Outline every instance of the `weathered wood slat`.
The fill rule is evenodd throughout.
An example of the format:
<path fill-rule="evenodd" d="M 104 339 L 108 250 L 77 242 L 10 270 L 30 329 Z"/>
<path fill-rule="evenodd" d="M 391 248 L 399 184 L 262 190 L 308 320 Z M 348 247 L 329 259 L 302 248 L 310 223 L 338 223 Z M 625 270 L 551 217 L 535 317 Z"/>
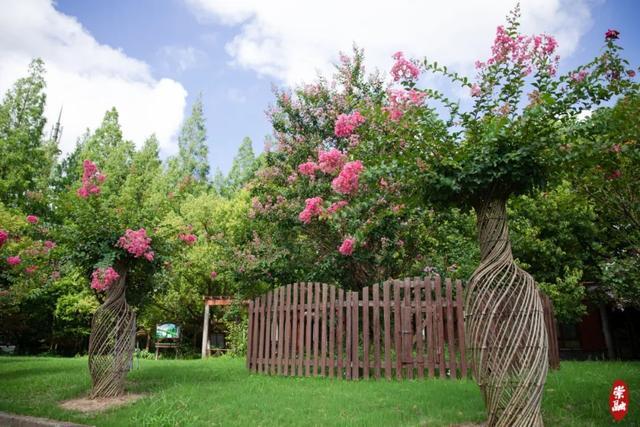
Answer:
<path fill-rule="evenodd" d="M 413 366 L 414 362 L 413 353 L 413 341 L 414 337 L 412 325 L 411 291 L 411 284 L 410 279 L 405 279 L 403 287 L 403 311 L 401 312 L 402 324 L 402 331 L 401 329 L 403 344 L 402 342 L 403 354 L 403 364 L 405 367 L 406 377 L 409 379 L 413 379 Z"/>
<path fill-rule="evenodd" d="M 250 300 L 248 310 L 248 329 L 247 334 L 248 338 L 246 362 L 246 368 L 252 371 L 251 366 L 253 351 L 253 339 L 252 341 L 254 327 L 253 326 L 253 322 L 255 318 L 254 313 L 254 302 Z"/>
<path fill-rule="evenodd" d="M 298 341 L 298 295 L 299 283 L 294 283 L 292 290 L 292 300 L 293 298 L 291 314 L 292 318 L 291 327 L 291 350 L 290 373 L 293 377 L 297 375 L 296 369 L 297 363 Z"/>
<path fill-rule="evenodd" d="M 276 304 L 276 310 L 278 318 L 277 327 L 277 336 L 276 357 L 275 361 L 276 365 L 276 370 L 277 374 L 282 374 L 282 364 L 283 358 L 282 358 L 284 346 L 284 323 L 283 319 L 284 315 L 284 287 L 280 287 L 277 292 L 278 298 L 278 304 Z"/>
<path fill-rule="evenodd" d="M 313 375 L 318 376 L 319 360 L 319 333 L 320 313 L 319 315 L 320 307 L 320 284 L 315 282 L 314 287 L 314 297 L 313 322 Z"/>
<path fill-rule="evenodd" d="M 367 380 L 369 377 L 369 363 L 370 359 L 369 354 L 369 345 L 370 347 L 369 338 L 370 334 L 369 327 L 369 288 L 365 287 L 362 291 L 363 303 L 363 308 L 362 319 L 363 329 L 362 333 L 363 339 L 363 377 Z"/>
<path fill-rule="evenodd" d="M 372 289 L 373 305 L 373 315 L 372 319 L 373 323 L 374 356 L 375 366 L 374 365 L 375 374 L 375 378 L 379 379 L 381 375 L 381 363 L 380 340 L 380 311 L 379 284 L 375 284 Z"/>
<path fill-rule="evenodd" d="M 358 296 L 358 292 L 352 292 L 352 336 L 352 379 L 359 379 L 359 317 Z"/>
<path fill-rule="evenodd" d="M 285 296 L 285 302 L 284 306 L 285 314 L 284 339 L 284 348 L 283 373 L 285 376 L 289 375 L 290 358 L 291 336 L 291 286 L 289 283 L 286 287 Z"/>
<path fill-rule="evenodd" d="M 338 289 L 337 314 L 337 341 L 336 345 L 337 349 L 337 369 L 338 367 L 337 375 L 341 380 L 344 375 L 343 369 L 344 367 L 343 359 L 343 355 L 344 325 L 344 293 L 343 289 Z"/>
<path fill-rule="evenodd" d="M 437 349 L 437 354 L 439 370 L 439 378 L 446 378 L 446 365 L 445 361 L 444 338 L 444 328 L 442 298 L 441 280 L 439 276 L 435 276 L 436 317 L 437 335 L 438 342 Z"/>
<path fill-rule="evenodd" d="M 305 305 L 306 287 L 305 283 L 299 283 L 299 295 L 298 318 L 299 323 L 298 330 L 298 351 L 297 370 L 299 376 L 304 376 L 305 356 Z"/>
<path fill-rule="evenodd" d="M 321 336 L 320 359 L 320 375 L 324 376 L 328 374 L 326 373 L 327 359 L 327 312 L 328 290 L 328 286 L 325 282 L 322 286 L 322 290 L 321 317 Z"/>
<path fill-rule="evenodd" d="M 265 312 L 266 296 L 262 295 L 260 298 L 260 314 L 261 322 L 260 320 L 259 341 L 258 353 L 257 370 L 259 372 L 263 372 L 265 353 L 264 355 L 265 329 L 265 325 L 266 321 Z"/>
<path fill-rule="evenodd" d="M 384 342 L 385 364 L 385 376 L 389 381 L 392 377 L 391 345 L 391 325 L 390 318 L 391 314 L 390 309 L 390 284 L 388 281 L 383 283 L 383 299 L 384 333 Z"/>
<path fill-rule="evenodd" d="M 424 336 L 423 338 L 424 323 L 422 307 L 422 304 L 416 304 L 415 320 L 416 328 L 416 351 L 417 375 L 419 379 L 424 379 L 424 365 L 425 361 L 424 354 Z M 416 280 L 414 288 L 414 300 L 418 302 L 422 301 L 422 290 L 424 286 L 424 282 L 421 280 Z"/>
<path fill-rule="evenodd" d="M 446 309 L 447 317 L 447 340 L 449 352 L 449 361 L 448 365 L 450 374 L 450 379 L 455 379 L 457 375 L 456 353 L 454 319 L 453 315 L 452 290 L 452 283 L 450 278 L 446 278 L 446 293 L 447 305 Z"/>
<path fill-rule="evenodd" d="M 430 278 L 425 281 L 425 292 L 426 296 L 425 299 L 427 303 L 426 312 L 426 327 L 427 349 L 428 378 L 433 378 L 435 374 L 435 351 L 436 343 L 434 331 L 434 306 L 432 293 L 433 287 L 433 280 Z"/>
<path fill-rule="evenodd" d="M 351 373 L 352 363 L 352 336 L 351 338 L 352 330 L 352 311 L 351 306 L 352 302 L 351 297 L 351 292 L 346 292 L 345 298 L 346 316 L 346 361 L 345 360 L 346 379 L 351 379 L 352 371 Z"/>
<path fill-rule="evenodd" d="M 306 315 L 306 334 L 305 345 L 306 357 L 305 376 L 310 376 L 311 370 L 311 359 L 312 355 L 311 348 L 311 339 L 312 314 L 313 304 L 312 300 L 313 288 L 313 284 L 309 282 L 307 284 L 307 292 Z"/>
<path fill-rule="evenodd" d="M 394 283 L 394 308 L 395 306 L 394 315 L 394 341 L 395 361 L 396 379 L 402 379 L 402 357 L 401 334 L 401 313 L 400 304 L 401 282 L 397 280 Z"/>
<path fill-rule="evenodd" d="M 460 371 L 461 378 L 467 378 L 466 352 L 464 322 L 464 310 L 463 306 L 464 302 L 464 296 L 462 287 L 462 283 L 460 280 L 456 280 L 456 302 L 457 328 L 458 348 L 460 356 Z"/>
<path fill-rule="evenodd" d="M 335 363 L 335 317 L 336 303 L 335 299 L 336 295 L 336 288 L 332 286 L 330 288 L 329 327 L 329 363 L 328 367 L 329 371 L 329 377 L 332 378 L 334 377 Z"/>
<path fill-rule="evenodd" d="M 273 329 L 272 309 L 273 303 L 273 291 L 269 291 L 267 295 L 267 321 L 265 335 L 265 345 L 264 372 L 271 373 L 271 359 L 273 352 L 273 339 L 272 341 Z"/>

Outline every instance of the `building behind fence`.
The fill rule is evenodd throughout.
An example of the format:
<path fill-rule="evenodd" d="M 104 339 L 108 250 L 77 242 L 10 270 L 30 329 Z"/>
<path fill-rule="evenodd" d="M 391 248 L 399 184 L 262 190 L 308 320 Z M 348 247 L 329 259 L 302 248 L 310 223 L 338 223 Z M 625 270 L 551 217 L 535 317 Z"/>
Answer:
<path fill-rule="evenodd" d="M 294 376 L 322 376 L 352 379 L 376 377 L 391 379 L 435 377 L 446 378 L 465 378 L 468 373 L 464 335 L 463 290 L 461 282 L 435 276 L 427 278 L 413 278 L 394 280 L 364 288 L 361 293 L 346 291 L 327 284 L 315 283 L 297 283 L 281 287 L 249 302 L 249 323 L 247 357 L 247 367 L 254 372 Z M 543 297 L 544 312 L 551 315 L 547 322 L 548 331 L 553 324 L 552 310 L 548 298 Z M 551 366 L 557 365 L 551 356 Z"/>

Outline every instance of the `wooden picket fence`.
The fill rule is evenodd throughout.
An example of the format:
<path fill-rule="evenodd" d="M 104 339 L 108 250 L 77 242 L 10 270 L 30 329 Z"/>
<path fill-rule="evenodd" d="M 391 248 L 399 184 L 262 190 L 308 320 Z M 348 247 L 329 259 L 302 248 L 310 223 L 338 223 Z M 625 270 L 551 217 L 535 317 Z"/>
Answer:
<path fill-rule="evenodd" d="M 247 358 L 247 367 L 254 372 L 296 376 L 324 376 L 350 379 L 367 378 L 422 378 L 426 377 L 455 378 L 467 376 L 467 363 L 465 353 L 462 282 L 435 277 L 392 280 L 363 289 L 360 293 L 347 291 L 322 283 L 297 283 L 281 287 L 250 301 Z"/>

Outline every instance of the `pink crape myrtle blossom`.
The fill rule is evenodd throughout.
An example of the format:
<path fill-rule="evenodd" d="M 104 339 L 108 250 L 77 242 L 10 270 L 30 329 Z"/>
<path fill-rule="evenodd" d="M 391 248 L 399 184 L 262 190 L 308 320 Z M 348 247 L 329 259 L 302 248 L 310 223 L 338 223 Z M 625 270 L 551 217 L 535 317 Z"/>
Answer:
<path fill-rule="evenodd" d="M 20 264 L 22 260 L 21 259 L 19 256 L 9 256 L 7 259 L 7 263 L 12 266 L 14 266 Z"/>
<path fill-rule="evenodd" d="M 472 97 L 476 97 L 481 95 L 481 87 L 477 84 L 473 84 L 471 87 L 470 92 Z"/>
<path fill-rule="evenodd" d="M 36 224 L 39 222 L 39 218 L 35 215 L 28 215 L 26 218 L 27 222 L 28 222 L 31 224 Z"/>
<path fill-rule="evenodd" d="M 298 166 L 298 171 L 302 174 L 310 177 L 314 177 L 315 176 L 315 172 L 318 168 L 318 166 L 315 162 L 309 161 L 304 163 L 303 163 Z"/>
<path fill-rule="evenodd" d="M 8 231 L 4 230 L 5 229 L 0 229 L 0 247 L 2 247 L 8 239 L 9 234 Z"/>
<path fill-rule="evenodd" d="M 348 201 L 342 200 L 331 204 L 327 209 L 327 214 L 331 215 L 337 212 L 344 207 L 348 205 Z"/>
<path fill-rule="evenodd" d="M 346 238 L 339 247 L 338 250 L 341 254 L 345 256 L 349 256 L 353 253 L 356 240 L 352 238 Z"/>
<path fill-rule="evenodd" d="M 145 256 L 150 262 L 153 258 L 153 253 L 150 260 L 146 254 L 153 251 L 150 250 L 151 238 L 148 237 L 144 228 L 140 228 L 137 232 L 128 228 L 125 233 L 118 241 L 118 246 L 124 249 L 135 257 L 137 258 Z"/>
<path fill-rule="evenodd" d="M 588 70 L 580 70 L 580 71 L 572 73 L 571 72 L 570 78 L 572 81 L 577 83 L 581 82 L 585 79 L 588 74 Z"/>
<path fill-rule="evenodd" d="M 147 251 L 149 252 L 145 252 L 144 255 L 145 259 L 146 259 L 150 262 L 154 261 L 155 253 L 154 251 Z"/>
<path fill-rule="evenodd" d="M 212 272 L 211 270 L 210 276 L 212 280 L 215 280 L 218 274 L 214 269 Z"/>
<path fill-rule="evenodd" d="M 614 29 L 608 29 L 608 30 L 605 34 L 605 38 L 607 41 L 612 40 L 618 39 L 620 34 L 620 32 Z"/>
<path fill-rule="evenodd" d="M 343 194 L 353 194 L 358 190 L 359 180 L 359 175 L 363 169 L 362 161 L 358 160 L 346 163 L 340 173 L 332 182 L 332 188 L 337 192 Z"/>
<path fill-rule="evenodd" d="M 320 197 L 315 197 L 313 198 L 309 198 L 305 200 L 305 207 L 299 215 L 299 220 L 306 224 L 310 223 L 313 217 L 316 217 L 321 215 L 323 211 L 322 205 L 324 200 Z"/>
<path fill-rule="evenodd" d="M 110 286 L 118 280 L 120 276 L 111 266 L 106 268 L 99 268 L 95 270 L 92 274 L 91 288 L 95 289 L 99 292 L 105 291 L 110 288 Z"/>
<path fill-rule="evenodd" d="M 184 242 L 188 245 L 193 245 L 197 240 L 197 236 L 193 234 L 180 233 L 178 236 L 180 240 Z"/>
<path fill-rule="evenodd" d="M 341 151 L 333 147 L 330 151 L 320 151 L 318 157 L 318 168 L 323 172 L 329 174 L 334 173 L 341 169 L 346 159 L 346 155 Z"/>
<path fill-rule="evenodd" d="M 93 162 L 89 160 L 84 160 L 83 165 L 82 186 L 77 191 L 77 195 L 82 198 L 86 198 L 92 195 L 100 194 L 100 189 L 99 184 L 103 183 L 106 177 L 106 176 L 101 173 Z"/>
<path fill-rule="evenodd" d="M 365 118 L 357 111 L 350 114 L 340 114 L 336 120 L 334 128 L 334 132 L 337 137 L 349 137 L 355 130 L 358 127 L 365 122 Z"/>
<path fill-rule="evenodd" d="M 417 80 L 420 74 L 419 68 L 413 63 L 405 58 L 403 52 L 397 52 L 392 56 L 396 61 L 392 67 L 391 72 L 394 81 L 406 80 L 407 81 L 413 81 Z"/>
<path fill-rule="evenodd" d="M 29 266 L 25 268 L 25 272 L 30 275 L 36 272 L 38 268 L 38 266 L 34 265 L 29 265 Z"/>
<path fill-rule="evenodd" d="M 390 105 L 383 107 L 383 110 L 389 113 L 390 120 L 394 121 L 398 121 L 410 107 L 422 105 L 426 97 L 426 93 L 413 89 L 408 90 L 402 89 L 389 89 L 387 93 Z"/>
<path fill-rule="evenodd" d="M 50 240 L 46 240 L 45 242 L 44 240 L 43 246 L 46 248 L 47 252 L 55 248 L 56 247 L 56 243 Z"/>

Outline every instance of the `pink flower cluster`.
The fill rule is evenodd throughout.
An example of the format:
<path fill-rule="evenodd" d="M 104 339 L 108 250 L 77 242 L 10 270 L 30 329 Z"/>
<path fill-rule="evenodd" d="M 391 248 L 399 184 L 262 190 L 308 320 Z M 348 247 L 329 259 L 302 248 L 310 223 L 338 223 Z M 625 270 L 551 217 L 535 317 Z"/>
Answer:
<path fill-rule="evenodd" d="M 0 246 L 1 248 L 8 239 L 9 234 L 8 231 L 4 230 L 5 229 L 0 229 Z"/>
<path fill-rule="evenodd" d="M 396 61 L 392 67 L 391 72 L 394 81 L 407 80 L 413 81 L 417 79 L 420 75 L 420 71 L 418 67 L 413 63 L 405 58 L 403 52 L 397 52 L 392 56 Z"/>
<path fill-rule="evenodd" d="M 45 248 L 46 248 L 48 252 L 56 247 L 56 243 L 52 241 L 48 240 L 45 240 L 43 244 Z"/>
<path fill-rule="evenodd" d="M 215 280 L 218 274 L 215 270 L 213 271 L 211 271 L 210 276 L 212 280 Z"/>
<path fill-rule="evenodd" d="M 29 266 L 25 268 L 25 272 L 30 275 L 36 272 L 38 268 L 38 266 L 34 265 L 29 265 Z"/>
<path fill-rule="evenodd" d="M 320 197 L 315 197 L 313 198 L 309 198 L 305 200 L 305 207 L 301 213 L 300 211 L 299 217 L 300 221 L 306 224 L 310 223 L 313 217 L 316 217 L 321 215 L 323 211 L 322 205 L 324 200 Z"/>
<path fill-rule="evenodd" d="M 389 101 L 389 106 L 382 108 L 388 112 L 392 121 L 397 121 L 402 117 L 407 109 L 413 106 L 421 106 L 426 97 L 426 93 L 413 89 L 409 90 L 401 89 L 391 89 L 387 92 Z"/>
<path fill-rule="evenodd" d="M 572 73 L 571 73 L 570 77 L 572 81 L 577 83 L 581 82 L 585 79 L 588 74 L 588 70 L 580 70 L 580 71 Z"/>
<path fill-rule="evenodd" d="M 327 209 L 327 213 L 329 214 L 333 214 L 337 212 L 344 207 L 348 205 L 348 201 L 342 200 L 331 204 Z"/>
<path fill-rule="evenodd" d="M 363 171 L 363 166 L 361 160 L 356 160 L 345 164 L 339 175 L 332 181 L 332 188 L 337 192 L 343 194 L 352 194 L 358 190 L 359 180 L 359 174 Z"/>
<path fill-rule="evenodd" d="M 38 223 L 39 222 L 39 218 L 37 216 L 33 215 L 28 215 L 26 218 L 27 222 L 31 223 L 29 224 L 34 224 L 34 225 Z"/>
<path fill-rule="evenodd" d="M 83 167 L 82 186 L 77 191 L 77 195 L 82 198 L 86 198 L 93 194 L 100 194 L 100 189 L 99 184 L 103 183 L 106 177 L 105 175 L 101 174 L 96 165 L 89 160 L 84 160 Z"/>
<path fill-rule="evenodd" d="M 346 155 L 341 151 L 333 147 L 330 151 L 319 151 L 318 160 L 318 168 L 323 172 L 329 174 L 334 173 L 342 168 L 346 159 Z"/>
<path fill-rule="evenodd" d="M 525 76 L 531 73 L 532 69 L 535 64 L 544 64 L 548 73 L 554 75 L 556 71 L 559 58 L 558 56 L 552 57 L 558 46 L 556 39 L 552 36 L 545 34 L 530 36 L 521 35 L 513 36 L 509 35 L 504 26 L 497 26 L 496 35 L 492 49 L 492 55 L 486 64 L 480 61 L 475 61 L 476 68 L 483 68 L 487 65 L 499 64 L 510 61 L 524 68 L 523 72 Z"/>
<path fill-rule="evenodd" d="M 318 168 L 319 167 L 315 162 L 309 161 L 304 163 L 303 163 L 298 166 L 298 171 L 302 174 L 310 177 L 314 177 L 315 176 L 315 172 Z"/>
<path fill-rule="evenodd" d="M 352 238 L 346 238 L 339 247 L 338 250 L 342 255 L 347 256 L 351 255 L 353 253 L 356 240 Z"/>
<path fill-rule="evenodd" d="M 481 88 L 478 84 L 474 83 L 471 87 L 470 92 L 472 97 L 476 97 L 481 95 Z"/>
<path fill-rule="evenodd" d="M 11 256 L 7 258 L 7 263 L 12 266 L 13 266 L 17 265 L 21 263 L 21 258 L 18 256 Z"/>
<path fill-rule="evenodd" d="M 357 111 L 350 114 L 340 114 L 336 120 L 334 128 L 334 132 L 337 137 L 349 137 L 354 131 L 358 127 L 365 122 L 365 118 Z"/>
<path fill-rule="evenodd" d="M 608 30 L 605 34 L 605 38 L 607 41 L 612 40 L 618 39 L 620 34 L 619 31 L 612 29 L 608 29 Z"/>
<path fill-rule="evenodd" d="M 184 242 L 189 245 L 193 245 L 197 240 L 197 236 L 193 234 L 187 233 L 180 233 L 178 236 L 180 240 Z"/>
<path fill-rule="evenodd" d="M 155 253 L 150 250 L 151 238 L 148 237 L 144 228 L 140 228 L 137 232 L 128 228 L 125 233 L 118 241 L 118 246 L 124 249 L 135 257 L 137 258 L 144 256 L 149 261 L 153 261 Z"/>
<path fill-rule="evenodd" d="M 95 270 L 92 274 L 91 288 L 92 288 L 100 292 L 105 291 L 110 288 L 110 286 L 118 280 L 120 276 L 111 266 L 106 268 L 99 268 Z"/>

